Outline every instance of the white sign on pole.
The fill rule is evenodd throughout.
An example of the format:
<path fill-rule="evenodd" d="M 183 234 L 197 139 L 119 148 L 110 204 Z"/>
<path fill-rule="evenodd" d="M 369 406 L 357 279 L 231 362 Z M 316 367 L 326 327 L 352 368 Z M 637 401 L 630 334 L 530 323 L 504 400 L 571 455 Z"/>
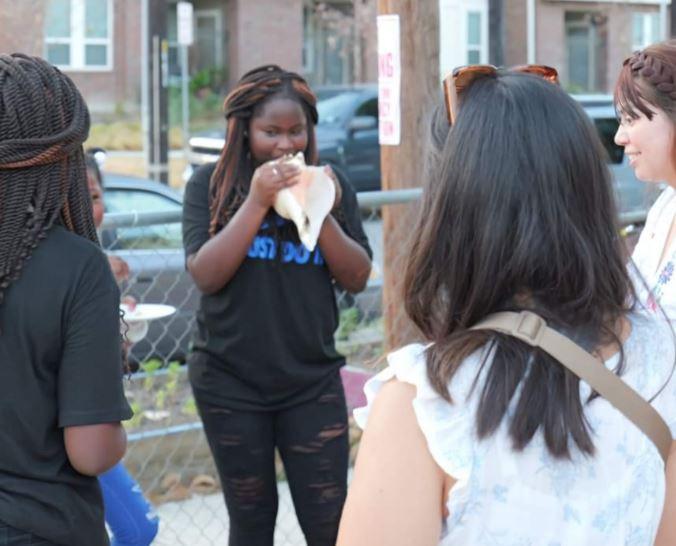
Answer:
<path fill-rule="evenodd" d="M 379 128 L 379 144 L 384 145 L 399 146 L 401 141 L 401 66 L 400 43 L 400 20 L 399 15 L 382 15 L 377 17 L 378 80 Z"/>
<path fill-rule="evenodd" d="M 188 46 L 192 45 L 194 41 L 193 28 L 193 7 L 192 3 L 182 1 L 177 3 L 177 25 L 178 43 L 179 45 Z"/>

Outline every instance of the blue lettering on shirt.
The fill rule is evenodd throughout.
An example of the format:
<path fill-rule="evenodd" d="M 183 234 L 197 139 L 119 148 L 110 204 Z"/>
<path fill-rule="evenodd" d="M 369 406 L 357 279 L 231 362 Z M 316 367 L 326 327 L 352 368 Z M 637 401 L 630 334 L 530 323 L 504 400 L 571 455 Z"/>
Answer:
<path fill-rule="evenodd" d="M 318 247 L 312 253 L 301 243 L 297 244 L 289 241 L 280 241 L 281 253 L 281 263 L 288 263 L 294 262 L 300 265 L 311 264 L 318 266 L 323 266 L 325 262 L 323 257 Z M 277 247 L 273 238 L 268 236 L 256 236 L 248 252 L 247 256 L 252 259 L 267 260 L 274 260 L 277 256 Z"/>

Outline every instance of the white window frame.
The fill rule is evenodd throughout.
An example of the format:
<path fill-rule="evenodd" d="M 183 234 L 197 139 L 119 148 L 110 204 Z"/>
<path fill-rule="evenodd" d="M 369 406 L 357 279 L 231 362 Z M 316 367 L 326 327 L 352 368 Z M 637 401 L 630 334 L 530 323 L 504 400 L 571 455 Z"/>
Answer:
<path fill-rule="evenodd" d="M 439 39 L 440 49 L 439 61 L 440 75 L 442 79 L 456 67 L 468 64 L 468 27 L 469 13 L 474 12 L 481 14 L 481 42 L 480 55 L 480 64 L 487 64 L 489 55 L 488 46 L 488 0 L 439 0 Z"/>
<path fill-rule="evenodd" d="M 661 29 L 660 18 L 660 13 L 656 11 L 639 11 L 637 12 L 632 12 L 632 51 L 644 49 L 647 46 L 660 40 L 660 33 Z M 635 38 L 633 35 L 634 20 L 637 16 L 642 19 L 643 33 L 643 43 L 634 42 Z M 655 27 L 653 29 L 653 21 Z"/>
<path fill-rule="evenodd" d="M 85 33 L 85 0 L 70 0 L 71 4 L 70 37 L 66 38 L 48 38 L 45 33 L 44 42 L 44 57 L 47 58 L 47 45 L 65 44 L 70 46 L 70 63 L 66 65 L 55 65 L 65 71 L 94 72 L 108 72 L 113 70 L 113 31 L 114 27 L 113 20 L 113 0 L 98 0 L 107 3 L 107 20 L 108 24 L 107 33 L 107 38 L 86 38 Z M 107 61 L 105 65 L 90 66 L 85 64 L 85 53 L 87 45 L 106 45 Z"/>
<path fill-rule="evenodd" d="M 305 54 L 304 59 L 303 74 L 311 74 L 314 72 L 315 64 L 315 42 L 317 30 L 316 25 L 316 19 L 314 11 L 314 2 L 306 0 L 303 4 L 303 17 L 306 9 L 309 14 L 308 28 L 303 28 L 303 49 Z"/>
<path fill-rule="evenodd" d="M 215 23 L 215 33 L 217 38 L 223 36 L 223 23 L 222 12 L 217 9 L 206 9 L 202 10 L 194 10 L 194 20 L 195 30 L 198 28 L 197 21 L 199 18 L 205 19 L 213 19 Z M 223 67 L 223 53 L 222 44 L 218 41 L 214 44 L 215 48 L 215 62 L 217 67 Z"/>
<path fill-rule="evenodd" d="M 469 64 L 469 54 L 472 52 L 479 52 L 479 64 L 486 64 L 488 57 L 488 42 L 487 13 L 481 9 L 468 9 L 465 13 L 465 38 L 464 42 L 465 46 L 465 56 L 466 64 Z M 480 42 L 478 45 L 469 43 L 469 21 L 470 15 L 479 15 Z"/>

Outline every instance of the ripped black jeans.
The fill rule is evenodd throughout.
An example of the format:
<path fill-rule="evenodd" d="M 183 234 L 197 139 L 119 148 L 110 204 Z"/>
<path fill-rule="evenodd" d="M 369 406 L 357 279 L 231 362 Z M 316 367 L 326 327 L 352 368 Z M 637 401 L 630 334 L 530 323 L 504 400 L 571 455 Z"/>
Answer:
<path fill-rule="evenodd" d="M 280 451 L 297 516 L 308 546 L 334 546 L 347 488 L 347 473 L 349 449 L 347 414 L 344 392 L 340 376 L 337 372 L 336 377 L 316 399 L 283 410 L 271 412 L 232 410 L 197 398 L 197 404 L 211 450 L 220 476 L 230 520 L 229 546 L 272 546 L 278 505 L 277 487 L 274 460 L 275 447 Z"/>

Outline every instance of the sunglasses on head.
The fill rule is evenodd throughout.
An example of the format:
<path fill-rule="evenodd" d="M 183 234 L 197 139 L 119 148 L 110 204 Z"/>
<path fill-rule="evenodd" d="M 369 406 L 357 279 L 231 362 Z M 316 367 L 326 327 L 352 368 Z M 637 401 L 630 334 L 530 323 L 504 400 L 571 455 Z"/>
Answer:
<path fill-rule="evenodd" d="M 444 97 L 449 124 L 453 124 L 457 116 L 459 102 L 459 98 L 463 91 L 479 78 L 487 76 L 492 76 L 497 75 L 499 68 L 492 65 L 468 65 L 455 68 L 443 81 Z M 541 77 L 551 83 L 558 84 L 559 80 L 557 70 L 551 67 L 544 65 L 521 65 L 506 69 L 511 72 L 517 72 L 530 74 Z"/>

